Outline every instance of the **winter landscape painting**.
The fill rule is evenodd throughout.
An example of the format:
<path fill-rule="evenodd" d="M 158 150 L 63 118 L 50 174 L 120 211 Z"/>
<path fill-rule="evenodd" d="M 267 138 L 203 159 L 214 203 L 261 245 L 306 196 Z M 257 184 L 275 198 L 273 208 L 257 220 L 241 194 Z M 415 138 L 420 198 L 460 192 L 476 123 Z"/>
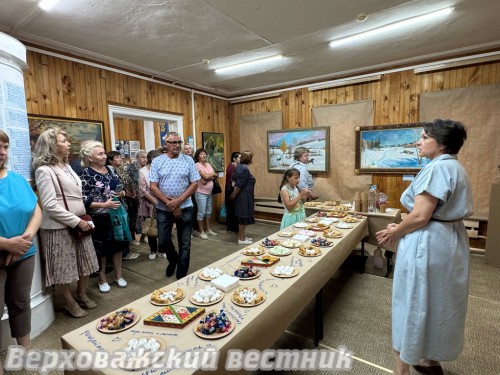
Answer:
<path fill-rule="evenodd" d="M 397 125 L 375 126 L 356 128 L 356 173 L 417 173 L 428 161 L 427 159 L 418 157 L 418 152 L 416 143 L 420 139 L 422 128 L 419 124 L 401 124 Z"/>
<path fill-rule="evenodd" d="M 318 127 L 307 129 L 277 130 L 271 130 L 267 132 L 268 166 L 268 172 L 282 172 L 291 167 L 294 162 L 294 152 L 297 147 L 304 147 L 309 149 L 309 157 L 308 170 L 312 173 L 327 173 L 329 170 L 329 157 L 330 153 L 329 134 L 330 127 Z"/>

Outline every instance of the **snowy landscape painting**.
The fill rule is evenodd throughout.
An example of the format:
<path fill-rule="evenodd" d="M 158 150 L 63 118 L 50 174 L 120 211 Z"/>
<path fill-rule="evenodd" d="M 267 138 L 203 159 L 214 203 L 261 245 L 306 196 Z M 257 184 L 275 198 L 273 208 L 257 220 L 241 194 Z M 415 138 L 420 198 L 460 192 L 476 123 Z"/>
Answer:
<path fill-rule="evenodd" d="M 274 130 L 267 131 L 268 172 L 282 172 L 291 167 L 294 162 L 294 152 L 297 147 L 304 147 L 309 149 L 309 157 L 308 170 L 312 173 L 327 173 L 329 170 L 330 142 L 329 127 L 317 127 L 308 129 Z"/>
<path fill-rule="evenodd" d="M 401 124 L 397 125 L 388 125 L 382 126 L 360 127 L 356 128 L 356 173 L 417 173 L 428 161 L 427 159 L 418 157 L 417 142 L 420 138 L 422 127 L 417 124 Z"/>

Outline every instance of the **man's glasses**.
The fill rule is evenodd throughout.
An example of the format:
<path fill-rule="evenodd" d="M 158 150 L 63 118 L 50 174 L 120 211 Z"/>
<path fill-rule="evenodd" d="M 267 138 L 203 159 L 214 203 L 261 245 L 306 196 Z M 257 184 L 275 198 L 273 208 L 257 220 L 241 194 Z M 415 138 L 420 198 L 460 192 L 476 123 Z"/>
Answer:
<path fill-rule="evenodd" d="M 166 141 L 164 142 L 168 143 L 172 145 L 176 145 L 175 144 L 180 146 L 181 144 L 182 146 L 183 141 Z"/>

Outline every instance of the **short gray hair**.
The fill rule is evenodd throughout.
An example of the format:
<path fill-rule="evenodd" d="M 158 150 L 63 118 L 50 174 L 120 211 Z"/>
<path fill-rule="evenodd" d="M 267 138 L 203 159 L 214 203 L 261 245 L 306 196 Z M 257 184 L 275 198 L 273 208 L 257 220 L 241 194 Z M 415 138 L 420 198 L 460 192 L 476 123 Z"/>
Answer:
<path fill-rule="evenodd" d="M 104 148 L 103 144 L 101 142 L 93 140 L 89 140 L 91 141 L 86 141 L 81 144 L 80 154 L 81 164 L 82 167 L 88 167 L 90 163 L 89 162 L 89 158 L 95 148 L 100 147 Z"/>
<path fill-rule="evenodd" d="M 176 136 L 181 137 L 179 133 L 177 132 L 171 131 L 173 132 L 169 132 L 164 136 L 163 141 L 165 142 L 166 139 L 170 136 Z"/>

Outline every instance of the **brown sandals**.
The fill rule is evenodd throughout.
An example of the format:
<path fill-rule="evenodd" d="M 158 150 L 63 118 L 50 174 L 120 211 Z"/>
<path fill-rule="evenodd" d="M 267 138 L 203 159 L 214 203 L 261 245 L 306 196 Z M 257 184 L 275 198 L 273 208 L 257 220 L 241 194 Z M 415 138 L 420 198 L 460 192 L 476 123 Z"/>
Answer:
<path fill-rule="evenodd" d="M 81 318 L 87 316 L 87 312 L 82 309 L 78 304 L 76 304 L 70 307 L 66 306 L 64 307 L 65 309 L 72 317 L 77 318 Z"/>
<path fill-rule="evenodd" d="M 83 307 L 87 309 L 93 309 L 97 307 L 97 303 L 89 298 L 87 295 L 85 295 L 81 298 L 76 297 L 75 299 L 78 304 Z"/>

